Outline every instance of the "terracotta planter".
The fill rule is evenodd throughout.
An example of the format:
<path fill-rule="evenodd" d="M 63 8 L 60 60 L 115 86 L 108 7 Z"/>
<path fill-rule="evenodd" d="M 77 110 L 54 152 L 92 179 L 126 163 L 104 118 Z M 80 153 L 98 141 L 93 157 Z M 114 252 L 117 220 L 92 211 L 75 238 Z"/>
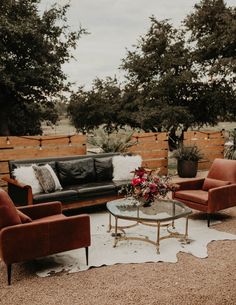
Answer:
<path fill-rule="evenodd" d="M 196 176 L 198 167 L 198 161 L 184 160 L 178 160 L 177 164 L 177 168 L 178 174 L 180 177 L 187 178 L 191 178 Z"/>

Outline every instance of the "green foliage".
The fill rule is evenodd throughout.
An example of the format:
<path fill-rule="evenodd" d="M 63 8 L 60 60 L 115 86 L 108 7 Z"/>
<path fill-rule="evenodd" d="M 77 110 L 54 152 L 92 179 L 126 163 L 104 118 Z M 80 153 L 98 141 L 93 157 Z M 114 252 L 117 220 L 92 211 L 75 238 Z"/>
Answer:
<path fill-rule="evenodd" d="M 85 32 L 82 28 L 77 32 L 70 32 L 66 23 L 66 13 L 68 5 L 58 8 L 54 6 L 40 15 L 37 7 L 40 0 L 4 0 L 0 2 L 0 71 L 0 106 L 1 110 L 0 119 L 0 135 L 9 134 L 41 134 L 41 122 L 44 120 L 54 123 L 57 119 L 55 104 L 61 93 L 69 89 L 70 84 L 66 82 L 66 76 L 62 70 L 62 65 L 71 58 L 70 52 L 71 48 L 75 48 L 80 35 Z"/>
<path fill-rule="evenodd" d="M 102 129 L 100 128 L 94 132 L 94 135 L 89 137 L 88 140 L 89 143 L 97 147 L 100 147 L 105 153 L 110 152 L 126 152 L 128 148 L 132 146 L 135 143 L 132 141 L 132 135 L 133 133 L 124 134 L 124 133 L 115 132 L 111 134 L 106 132 Z"/>
<path fill-rule="evenodd" d="M 173 152 L 173 157 L 177 159 L 178 160 L 186 160 L 197 161 L 203 158 L 203 156 L 200 150 L 196 145 L 188 146 L 181 145 L 178 149 Z"/>
<path fill-rule="evenodd" d="M 102 80 L 96 80 L 92 89 L 87 92 L 82 88 L 75 94 L 71 98 L 69 113 L 74 124 L 78 130 L 88 131 L 101 125 L 110 131 L 126 125 L 146 131 L 170 131 L 172 140 L 176 138 L 176 129 L 186 130 L 190 127 L 200 127 L 204 125 L 214 126 L 220 121 L 236 119 L 235 66 L 236 25 L 235 21 L 236 10 L 227 6 L 222 0 L 203 0 L 195 6 L 193 12 L 184 21 L 184 26 L 176 30 L 167 20 L 159 21 L 153 16 L 150 18 L 151 24 L 146 34 L 140 38 L 132 51 L 128 51 L 126 56 L 123 60 L 121 68 L 125 71 L 126 80 L 122 85 L 115 80 L 110 79 Z"/>
<path fill-rule="evenodd" d="M 235 81 L 235 75 L 236 59 L 235 61 L 236 50 L 235 46 L 236 42 L 236 34 L 235 36 L 236 28 L 236 9 L 232 7 L 227 7 L 223 0 L 203 0 L 195 6 L 195 11 L 185 19 L 185 24 L 190 33 L 190 42 L 196 46 L 193 51 L 194 60 L 200 64 L 201 66 L 202 75 L 206 76 L 207 74 L 211 79 L 216 77 L 220 80 L 227 76 L 228 81 Z"/>
<path fill-rule="evenodd" d="M 236 117 L 236 97 L 235 93 L 236 69 L 236 11 L 235 7 L 227 7 L 223 0 L 202 0 L 200 3 L 195 5 L 195 9 L 193 13 L 187 16 L 184 22 L 186 27 L 186 32 L 190 37 L 189 42 L 192 47 L 192 58 L 199 75 L 199 79 L 205 79 L 204 87 L 200 90 L 199 99 L 200 111 L 198 115 L 204 118 L 205 121 L 211 125 L 213 125 L 222 120 L 234 121 Z M 205 107 L 201 106 L 205 103 Z"/>
<path fill-rule="evenodd" d="M 70 118 L 72 123 L 78 131 L 86 132 L 84 131 L 91 131 L 95 128 L 97 128 L 101 125 L 103 125 L 105 130 L 109 132 L 117 129 L 118 125 L 118 119 L 121 108 L 120 102 L 121 94 L 121 90 L 116 79 L 108 78 L 104 80 L 95 79 L 93 86 L 91 90 L 86 91 L 82 88 L 79 88 L 79 90 L 71 96 L 69 105 L 68 106 L 68 114 Z"/>
<path fill-rule="evenodd" d="M 192 122 L 193 118 L 188 106 L 189 106 L 191 95 L 191 88 L 192 80 L 197 78 L 191 69 L 190 51 L 186 48 L 183 33 L 175 29 L 166 21 L 159 22 L 153 17 L 151 17 L 151 25 L 147 34 L 139 40 L 139 42 L 134 51 L 129 51 L 126 58 L 123 61 L 122 67 L 126 70 L 127 85 L 125 86 L 124 103 L 129 106 L 136 115 L 134 127 L 139 127 L 147 131 L 152 130 L 152 131 L 164 129 L 169 130 L 174 126 L 175 129 L 181 123 L 185 125 L 188 122 Z"/>

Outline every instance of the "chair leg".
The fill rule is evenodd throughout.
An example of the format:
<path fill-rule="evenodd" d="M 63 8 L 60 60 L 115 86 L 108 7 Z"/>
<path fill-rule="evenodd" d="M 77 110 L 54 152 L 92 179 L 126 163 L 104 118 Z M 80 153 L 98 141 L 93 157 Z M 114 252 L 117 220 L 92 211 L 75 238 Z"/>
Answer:
<path fill-rule="evenodd" d="M 85 248 L 86 256 L 86 263 L 88 266 L 88 255 L 89 251 L 88 253 L 88 247 Z"/>
<path fill-rule="evenodd" d="M 7 273 L 8 281 L 8 285 L 11 285 L 11 280 L 12 266 L 13 265 L 9 264 L 7 266 Z"/>
<path fill-rule="evenodd" d="M 210 226 L 210 215 L 211 214 L 207 213 L 207 224 L 209 228 Z"/>

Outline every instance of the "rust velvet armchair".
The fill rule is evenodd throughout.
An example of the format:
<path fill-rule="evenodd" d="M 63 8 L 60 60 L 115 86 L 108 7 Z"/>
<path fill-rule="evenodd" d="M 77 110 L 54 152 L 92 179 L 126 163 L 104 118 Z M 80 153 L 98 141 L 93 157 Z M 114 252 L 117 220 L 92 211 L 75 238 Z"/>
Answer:
<path fill-rule="evenodd" d="M 213 213 L 236 205 L 236 160 L 219 159 L 215 159 L 210 169 L 206 178 L 185 181 L 178 183 L 179 187 L 177 190 L 172 193 L 172 198 L 182 202 L 191 208 L 200 211 L 207 213 L 208 227 L 210 224 L 210 220 L 212 212 Z"/>
<path fill-rule="evenodd" d="M 8 195 L 4 190 L 0 190 L 0 258 L 7 265 L 8 280 L 8 284 L 11 285 L 11 267 L 13 263 L 21 262 L 49 255 L 56 253 L 84 247 L 86 256 L 86 262 L 88 265 L 88 248 L 91 242 L 90 233 L 90 220 L 89 216 L 85 214 L 75 216 L 67 217 L 62 214 L 61 202 L 54 202 L 39 204 L 32 206 L 28 206 L 17 209 Z"/>

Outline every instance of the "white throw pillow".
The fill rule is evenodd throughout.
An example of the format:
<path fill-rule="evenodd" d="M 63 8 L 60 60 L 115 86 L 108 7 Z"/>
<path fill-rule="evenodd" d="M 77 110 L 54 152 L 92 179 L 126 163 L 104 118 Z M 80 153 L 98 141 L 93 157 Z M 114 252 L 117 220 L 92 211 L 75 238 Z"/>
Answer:
<path fill-rule="evenodd" d="M 32 166 L 22 166 L 15 169 L 14 168 L 13 175 L 18 182 L 28 185 L 30 185 L 32 189 L 32 193 L 35 194 L 37 194 L 43 192 L 42 188 L 39 183 L 38 179 L 37 179 L 34 171 Z"/>
<path fill-rule="evenodd" d="M 45 166 L 50 172 L 55 184 L 55 190 L 62 190 L 62 187 L 58 178 L 51 166 L 48 164 L 45 165 Z"/>
<path fill-rule="evenodd" d="M 113 180 L 129 180 L 133 178 L 134 174 L 134 173 L 131 172 L 133 171 L 139 167 L 141 167 L 142 161 L 142 157 L 138 155 L 136 156 L 115 156 L 112 158 L 113 170 Z"/>

